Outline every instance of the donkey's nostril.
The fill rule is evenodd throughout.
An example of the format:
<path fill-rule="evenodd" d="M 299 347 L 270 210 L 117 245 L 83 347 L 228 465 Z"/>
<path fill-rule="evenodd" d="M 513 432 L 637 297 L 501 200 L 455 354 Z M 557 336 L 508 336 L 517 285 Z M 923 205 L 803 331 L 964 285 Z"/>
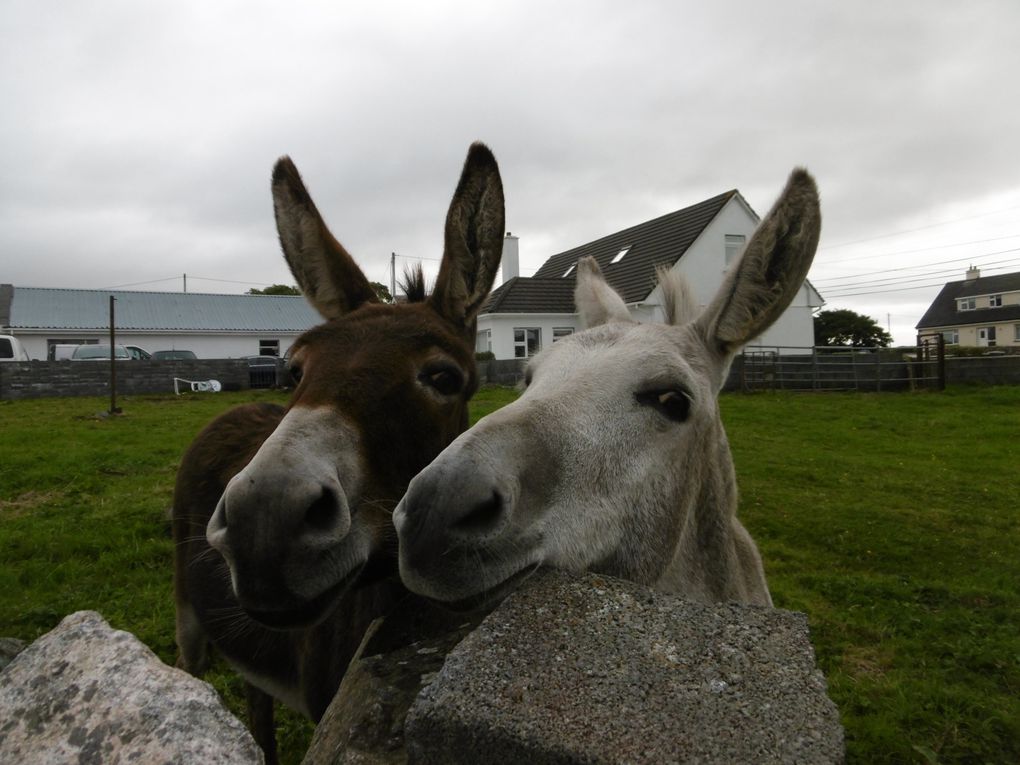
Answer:
<path fill-rule="evenodd" d="M 492 495 L 486 500 L 477 504 L 452 524 L 452 530 L 467 535 L 477 535 L 489 533 L 498 526 L 503 515 L 503 501 L 498 491 L 493 491 Z"/>
<path fill-rule="evenodd" d="M 320 495 L 306 510 L 304 522 L 306 526 L 316 531 L 330 531 L 336 524 L 339 504 L 333 491 L 324 486 Z"/>

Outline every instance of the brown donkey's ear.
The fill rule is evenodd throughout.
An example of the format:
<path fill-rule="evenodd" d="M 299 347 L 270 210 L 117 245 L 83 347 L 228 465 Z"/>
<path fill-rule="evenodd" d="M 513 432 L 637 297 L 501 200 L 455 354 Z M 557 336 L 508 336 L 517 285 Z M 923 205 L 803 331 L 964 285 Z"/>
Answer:
<path fill-rule="evenodd" d="M 285 258 L 306 299 L 326 319 L 335 319 L 368 302 L 378 302 L 378 297 L 363 273 L 340 243 L 331 234 L 306 189 L 295 166 L 289 157 L 282 157 L 276 163 L 272 179 L 272 192 L 278 233 Z"/>
<path fill-rule="evenodd" d="M 481 143 L 473 143 L 469 150 L 459 182 L 446 218 L 444 253 L 438 277 L 429 301 L 436 311 L 459 327 L 470 329 L 489 292 L 501 260 L 504 226 L 504 197 L 498 166 L 490 150 Z"/>
<path fill-rule="evenodd" d="M 730 272 L 712 301 L 694 323 L 709 347 L 726 356 L 736 353 L 739 348 L 765 331 L 790 304 L 803 283 L 813 259 L 820 235 L 821 217 L 817 186 L 805 169 L 795 169 L 784 190 L 772 209 L 755 232 L 740 261 Z"/>

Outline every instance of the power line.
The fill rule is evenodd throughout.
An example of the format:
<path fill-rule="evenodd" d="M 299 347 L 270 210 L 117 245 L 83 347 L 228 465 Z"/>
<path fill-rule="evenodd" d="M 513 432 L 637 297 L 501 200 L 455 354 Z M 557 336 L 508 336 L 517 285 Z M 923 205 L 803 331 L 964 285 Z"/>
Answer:
<path fill-rule="evenodd" d="M 864 243 L 929 229 L 954 223 L 972 220 L 1018 209 L 1020 209 L 1020 204 L 1009 207 L 936 223 L 930 224 L 912 229 L 889 233 L 885 234 L 853 241 L 840 243 L 819 248 L 819 250 L 827 250 Z"/>
<path fill-rule="evenodd" d="M 934 266 L 965 262 L 974 263 L 980 258 L 992 257 L 998 255 L 1020 252 L 1020 248 L 1012 248 L 1005 250 L 992 252 L 974 256 L 922 264 L 915 266 L 906 266 L 898 268 L 883 269 L 878 271 L 831 277 L 812 279 L 812 283 L 822 283 L 836 281 L 840 281 L 844 279 L 855 279 L 860 277 L 914 270 Z M 993 261 L 997 263 L 1006 261 Z"/>
<path fill-rule="evenodd" d="M 934 271 L 903 277 L 896 277 L 835 285 L 818 288 L 828 291 L 840 291 L 846 289 L 855 289 L 876 286 L 890 286 L 896 284 L 907 284 L 913 282 L 928 280 L 938 277 L 945 279 L 948 275 L 953 275 L 957 271 Z M 989 271 L 1016 267 L 1020 265 L 1020 261 L 998 261 L 994 263 L 985 264 L 981 267 Z"/>
<path fill-rule="evenodd" d="M 943 249 L 948 249 L 976 244 L 981 244 L 1018 238 L 1020 234 L 1011 234 L 1006 236 L 948 244 L 930 246 L 905 250 L 900 250 L 846 259 L 840 259 L 841 263 L 850 263 L 865 260 L 893 257 L 899 255 L 920 253 Z M 820 257 L 816 257 L 816 262 L 825 257 L 824 255 Z"/>
<path fill-rule="evenodd" d="M 838 288 L 833 288 L 829 290 L 825 290 L 825 295 L 826 299 L 837 299 L 846 297 L 886 293 L 902 291 L 908 291 L 933 287 L 940 287 L 945 286 L 946 281 L 938 281 L 931 283 L 909 287 L 904 286 L 882 285 L 874 285 L 881 286 L 893 287 L 890 289 L 866 290 L 861 292 L 844 292 Z M 992 271 L 1004 270 L 1008 266 L 1003 266 L 987 269 Z M 851 285 L 844 288 L 852 290 L 865 285 Z"/>
<path fill-rule="evenodd" d="M 101 290 L 108 290 L 119 289 L 127 287 L 138 286 L 176 280 L 182 277 L 178 275 L 176 276 L 170 277 L 146 281 L 98 288 Z"/>

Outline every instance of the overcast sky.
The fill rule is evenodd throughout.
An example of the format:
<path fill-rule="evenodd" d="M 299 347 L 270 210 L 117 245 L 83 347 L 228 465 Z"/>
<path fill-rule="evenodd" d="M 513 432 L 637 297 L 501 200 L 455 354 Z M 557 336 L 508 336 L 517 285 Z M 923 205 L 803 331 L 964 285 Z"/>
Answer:
<path fill-rule="evenodd" d="M 269 192 L 269 173 L 278 155 L 291 154 L 332 230 L 376 281 L 388 281 L 390 252 L 399 252 L 398 267 L 419 257 L 430 268 L 441 254 L 443 217 L 470 141 L 487 141 L 500 163 L 507 199 L 507 228 L 519 236 L 523 274 L 533 273 L 549 255 L 736 188 L 764 215 L 795 164 L 809 167 L 821 188 L 824 220 L 821 246 L 810 277 L 831 308 L 853 308 L 891 326 L 897 343 L 913 342 L 913 327 L 943 282 L 960 278 L 970 262 L 989 274 L 1020 270 L 1020 43 L 1020 1 L 820 2 L 436 2 L 91 1 L 3 0 L 0 20 L 0 282 L 24 286 L 179 290 L 186 272 L 189 291 L 229 292 L 293 281 L 278 250 Z"/>

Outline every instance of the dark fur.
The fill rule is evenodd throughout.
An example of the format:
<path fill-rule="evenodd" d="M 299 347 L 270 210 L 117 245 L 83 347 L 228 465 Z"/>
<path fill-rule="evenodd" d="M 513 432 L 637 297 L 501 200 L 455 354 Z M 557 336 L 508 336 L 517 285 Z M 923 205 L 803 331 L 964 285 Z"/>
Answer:
<path fill-rule="evenodd" d="M 499 264 L 504 211 L 497 167 L 488 148 L 473 145 L 450 210 L 470 208 L 487 221 L 485 232 L 468 219 L 463 230 L 447 224 L 447 242 L 436 294 L 426 299 L 420 267 L 406 286 L 411 302 L 397 305 L 381 304 L 362 272 L 326 227 L 291 161 L 282 158 L 273 174 L 274 205 L 284 254 L 307 299 L 329 320 L 298 338 L 291 357 L 302 360 L 303 376 L 287 409 L 269 404 L 247 404 L 221 415 L 200 433 L 183 457 L 174 493 L 175 593 L 178 612 L 179 665 L 198 675 L 207 668 L 209 643 L 256 685 L 293 688 L 315 721 L 324 713 L 368 624 L 407 594 L 397 580 L 396 543 L 390 515 L 410 480 L 468 425 L 467 402 L 477 387 L 474 357 L 474 318 Z M 283 630 L 267 628 L 247 615 L 234 595 L 227 563 L 207 542 L 206 530 L 230 479 L 246 467 L 285 416 L 295 406 L 341 413 L 359 434 L 361 483 L 351 517 L 370 528 L 374 549 L 359 578 L 315 626 Z M 458 366 L 465 382 L 460 393 L 442 400 L 420 383 L 419 371 L 438 356 Z M 276 760 L 271 698 L 251 685 L 248 698 L 255 736 L 270 763 Z M 274 561 L 268 558 L 261 569 L 272 574 Z M 196 641 L 195 622 L 202 628 Z"/>

